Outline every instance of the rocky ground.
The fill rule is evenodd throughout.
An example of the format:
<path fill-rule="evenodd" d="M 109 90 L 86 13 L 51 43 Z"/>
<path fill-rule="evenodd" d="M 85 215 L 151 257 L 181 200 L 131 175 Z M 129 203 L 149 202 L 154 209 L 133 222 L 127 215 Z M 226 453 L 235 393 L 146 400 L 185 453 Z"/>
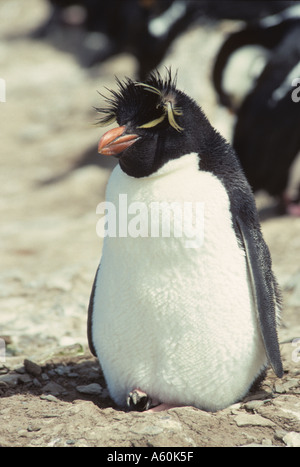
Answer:
<path fill-rule="evenodd" d="M 300 346 L 300 267 L 300 220 L 284 216 L 267 216 L 261 225 L 273 257 L 274 268 L 283 291 L 284 303 L 280 340 L 285 372 L 282 381 L 269 372 L 261 390 L 249 396 L 243 401 L 217 413 L 209 413 L 190 407 L 173 409 L 166 412 L 149 414 L 120 411 L 109 398 L 98 363 L 88 351 L 86 335 L 86 312 L 92 281 L 101 253 L 101 239 L 96 236 L 96 205 L 103 200 L 105 186 L 111 169 L 97 154 L 97 143 L 103 131 L 93 125 L 96 117 L 93 107 L 99 105 L 99 96 L 96 91 L 113 85 L 114 76 L 134 76 L 137 65 L 131 56 L 123 54 L 89 70 L 81 68 L 73 51 L 81 51 L 82 42 L 80 34 L 70 33 L 67 38 L 58 36 L 52 41 L 31 40 L 29 35 L 48 15 L 48 4 L 41 0 L 2 0 L 0 7 L 1 27 L 0 38 L 0 77 L 6 80 L 6 103 L 0 103 L 1 123 L 1 158 L 0 183 L 2 194 L 0 201 L 1 222 L 0 355 L 0 446 L 162 446 L 166 447 L 225 446 L 300 446 L 300 361 L 298 353 Z M 229 138 L 233 118 L 217 106 L 209 75 L 211 62 L 226 32 L 236 25 L 225 20 L 218 25 L 193 28 L 175 42 L 163 64 L 179 68 L 179 86 L 195 98 L 202 106 L 214 125 Z M 259 206 L 269 207 L 271 200 L 261 194 L 257 199 Z"/>

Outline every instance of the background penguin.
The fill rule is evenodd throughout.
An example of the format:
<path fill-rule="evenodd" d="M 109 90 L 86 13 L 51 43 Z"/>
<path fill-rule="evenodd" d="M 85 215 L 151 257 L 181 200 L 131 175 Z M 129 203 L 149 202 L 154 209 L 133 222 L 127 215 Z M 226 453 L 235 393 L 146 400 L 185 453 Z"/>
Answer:
<path fill-rule="evenodd" d="M 232 144 L 237 153 L 244 171 L 253 191 L 264 190 L 279 200 L 280 209 L 292 215 L 300 216 L 300 190 L 293 178 L 293 164 L 300 153 L 300 134 L 298 130 L 300 123 L 300 105 L 291 97 L 298 92 L 292 82 L 300 78 L 300 4 L 291 7 L 278 14 L 265 18 L 229 36 L 218 54 L 213 71 L 213 81 L 221 103 L 237 113 Z M 236 55 L 237 49 L 244 58 L 246 64 L 248 59 L 248 81 L 238 68 L 234 70 L 235 77 L 230 71 L 230 58 Z M 231 83 L 231 89 L 238 89 L 240 83 L 244 96 L 231 96 L 227 83 Z M 246 47 L 251 45 L 251 55 Z M 245 89 L 245 82 L 250 86 Z"/>
<path fill-rule="evenodd" d="M 47 38 L 53 43 L 69 52 L 73 50 L 82 67 L 89 67 L 102 63 L 111 57 L 124 52 L 133 56 L 137 62 L 137 71 L 139 79 L 144 80 L 150 71 L 157 67 L 169 49 L 175 39 L 180 39 L 181 34 L 193 26 L 205 22 L 210 22 L 225 18 L 248 20 L 280 11 L 292 2 L 284 1 L 258 1 L 254 2 L 249 0 L 225 2 L 214 2 L 207 0 L 113 0 L 107 2 L 96 0 L 48 0 L 51 13 L 45 22 L 31 36 L 38 39 Z M 79 35 L 74 49 L 74 28 Z M 68 40 L 68 33 L 72 34 Z"/>
<path fill-rule="evenodd" d="M 253 196 L 232 148 L 212 126 L 196 103 L 184 93 L 178 90 L 170 72 L 165 80 L 157 73 L 152 73 L 145 83 L 136 83 L 129 79 L 123 82 L 118 81 L 119 91 L 113 91 L 107 107 L 97 110 L 104 115 L 100 122 L 106 124 L 116 120 L 119 126 L 105 133 L 99 142 L 99 153 L 118 157 L 119 163 L 112 172 L 107 188 L 106 200 L 115 206 L 117 219 L 124 213 L 118 212 L 119 194 L 126 194 L 128 205 L 138 202 L 149 207 L 151 202 L 175 202 L 182 207 L 185 202 L 204 203 L 204 242 L 192 248 L 187 248 L 186 238 L 176 236 L 173 229 L 169 237 L 146 234 L 133 237 L 129 235 L 105 236 L 101 261 L 96 275 L 91 295 L 88 316 L 88 337 L 91 350 L 99 359 L 112 398 L 119 406 L 142 410 L 160 403 L 157 410 L 173 405 L 190 405 L 209 411 L 221 409 L 243 398 L 256 380 L 262 375 L 269 361 L 279 378 L 283 373 L 276 328 L 280 307 L 278 286 L 272 271 L 269 251 L 263 239 Z"/>

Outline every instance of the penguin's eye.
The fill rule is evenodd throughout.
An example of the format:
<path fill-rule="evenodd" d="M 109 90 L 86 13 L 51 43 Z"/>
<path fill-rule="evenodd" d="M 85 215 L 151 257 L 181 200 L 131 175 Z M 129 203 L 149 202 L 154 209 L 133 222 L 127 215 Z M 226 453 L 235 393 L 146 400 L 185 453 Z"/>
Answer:
<path fill-rule="evenodd" d="M 179 126 L 175 119 L 175 116 L 180 116 L 183 114 L 181 109 L 179 107 L 175 106 L 171 99 L 167 96 L 163 96 L 163 94 L 159 90 L 154 87 L 144 83 L 135 83 L 136 86 L 142 86 L 145 90 L 158 95 L 160 99 L 159 104 L 155 107 L 159 108 L 162 107 L 163 115 L 151 121 L 139 126 L 138 128 L 152 128 L 156 126 L 162 122 L 167 118 L 169 123 L 176 131 L 180 132 L 184 130 L 183 128 Z"/>

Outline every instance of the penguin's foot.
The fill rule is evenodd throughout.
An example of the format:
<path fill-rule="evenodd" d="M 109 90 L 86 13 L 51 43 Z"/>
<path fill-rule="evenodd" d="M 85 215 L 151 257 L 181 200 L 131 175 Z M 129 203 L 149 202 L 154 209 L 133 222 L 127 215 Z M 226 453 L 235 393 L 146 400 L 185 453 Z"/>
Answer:
<path fill-rule="evenodd" d="M 300 217 L 300 201 L 299 197 L 295 199 L 290 198 L 287 194 L 283 194 L 282 198 L 282 202 L 284 209 L 285 213 L 291 216 L 296 217 Z"/>
<path fill-rule="evenodd" d="M 136 388 L 128 394 L 127 399 L 127 406 L 128 406 L 130 410 L 139 411 L 144 411 L 148 410 L 154 405 L 155 405 L 150 397 L 144 392 L 138 388 Z"/>
<path fill-rule="evenodd" d="M 164 411 L 168 410 L 172 408 L 181 407 L 181 406 L 177 404 L 178 405 L 174 404 L 175 405 L 163 403 L 151 408 L 146 412 L 148 412 L 152 413 Z"/>
<path fill-rule="evenodd" d="M 286 209 L 288 214 L 295 217 L 300 217 L 300 204 L 298 203 L 291 203 L 287 205 Z"/>
<path fill-rule="evenodd" d="M 171 409 L 172 408 L 179 407 L 181 406 L 177 404 L 173 404 L 161 403 L 157 401 L 153 400 L 143 391 L 138 388 L 135 388 L 128 394 L 127 399 L 127 405 L 130 410 L 142 412 L 143 411 L 147 411 L 148 413 L 152 413 L 164 411 Z"/>

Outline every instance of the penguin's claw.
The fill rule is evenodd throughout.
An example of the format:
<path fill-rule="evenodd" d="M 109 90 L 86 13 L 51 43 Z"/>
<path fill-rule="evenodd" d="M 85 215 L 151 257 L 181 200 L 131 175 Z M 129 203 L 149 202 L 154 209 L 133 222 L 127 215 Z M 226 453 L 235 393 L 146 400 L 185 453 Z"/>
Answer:
<path fill-rule="evenodd" d="M 140 412 L 148 410 L 149 408 L 153 406 L 152 401 L 152 399 L 144 392 L 139 389 L 135 389 L 129 393 L 127 397 L 127 405 L 130 410 L 138 411 Z"/>

